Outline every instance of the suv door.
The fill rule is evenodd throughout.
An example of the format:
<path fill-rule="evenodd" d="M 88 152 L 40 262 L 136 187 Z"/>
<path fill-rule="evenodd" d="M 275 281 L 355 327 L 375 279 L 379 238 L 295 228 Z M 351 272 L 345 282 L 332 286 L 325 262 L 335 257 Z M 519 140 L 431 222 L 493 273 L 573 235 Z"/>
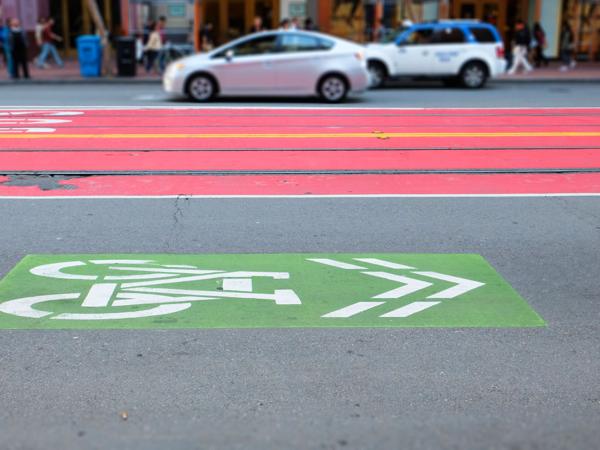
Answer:
<path fill-rule="evenodd" d="M 468 52 L 470 47 L 467 43 L 467 37 L 460 27 L 447 26 L 449 27 L 439 27 L 435 29 L 432 37 L 431 44 L 432 74 L 439 75 L 457 75 L 468 56 Z"/>
<path fill-rule="evenodd" d="M 273 68 L 273 60 L 276 56 L 277 33 L 260 35 L 226 48 L 210 58 L 217 61 L 212 68 L 217 78 L 222 94 L 261 94 L 273 91 L 275 80 Z"/>
<path fill-rule="evenodd" d="M 396 44 L 397 52 L 397 56 L 394 60 L 396 67 L 396 73 L 401 76 L 431 73 L 433 69 L 431 66 L 433 60 L 431 54 L 431 47 L 434 31 L 434 27 L 420 27 L 413 30 L 408 30 Z"/>

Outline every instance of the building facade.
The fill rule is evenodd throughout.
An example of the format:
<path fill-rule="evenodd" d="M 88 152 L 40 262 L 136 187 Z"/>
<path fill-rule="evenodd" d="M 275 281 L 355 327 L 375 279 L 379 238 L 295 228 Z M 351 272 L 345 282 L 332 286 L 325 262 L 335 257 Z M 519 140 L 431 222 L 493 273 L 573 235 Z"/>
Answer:
<path fill-rule="evenodd" d="M 141 32 L 145 23 L 163 16 L 167 18 L 167 31 L 170 38 L 177 42 L 185 41 L 196 42 L 199 27 L 211 23 L 214 44 L 220 44 L 245 34 L 250 30 L 255 16 L 261 16 L 266 28 L 276 28 L 282 18 L 296 17 L 301 21 L 310 16 L 321 31 L 364 42 L 372 39 L 374 27 L 381 19 L 389 30 L 397 29 L 405 19 L 417 22 L 448 18 L 484 20 L 496 24 L 506 43 L 510 44 L 514 22 L 520 18 L 532 25 L 538 21 L 547 33 L 547 56 L 557 57 L 559 53 L 561 22 L 567 21 L 576 35 L 576 49 L 579 59 L 600 60 L 600 0 L 96 0 L 108 29 L 115 35 Z M 74 48 L 77 35 L 95 32 L 87 7 L 88 0 L 0 0 L 2 17 L 20 17 L 26 29 L 31 32 L 38 17 L 50 15 L 56 20 L 56 31 L 66 37 L 64 46 L 66 50 Z"/>

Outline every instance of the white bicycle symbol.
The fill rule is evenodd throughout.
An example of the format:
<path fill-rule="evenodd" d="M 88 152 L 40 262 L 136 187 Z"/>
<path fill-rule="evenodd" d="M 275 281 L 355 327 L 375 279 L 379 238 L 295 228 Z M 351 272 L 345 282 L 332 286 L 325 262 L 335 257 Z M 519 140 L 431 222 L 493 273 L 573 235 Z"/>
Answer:
<path fill-rule="evenodd" d="M 252 279 L 256 277 L 266 277 L 278 280 L 289 279 L 289 272 L 269 272 L 205 270 L 189 265 L 160 265 L 151 260 L 115 259 L 109 260 L 71 261 L 37 266 L 29 271 L 34 275 L 43 277 L 70 280 L 86 280 L 95 282 L 87 292 L 63 293 L 19 298 L 0 303 L 0 312 L 27 318 L 39 318 L 48 317 L 55 320 L 104 320 L 127 319 L 157 316 L 180 312 L 191 307 L 192 302 L 225 299 L 245 299 L 273 301 L 277 305 L 298 305 L 302 302 L 293 290 L 286 289 L 276 290 L 272 293 L 254 293 Z M 36 308 L 37 304 L 55 301 L 76 300 L 82 299 L 80 307 L 93 309 L 109 307 L 122 310 L 115 312 L 90 312 L 58 313 Z M 216 290 L 200 290 L 165 288 L 160 285 L 194 282 L 204 280 L 221 280 L 222 286 Z M 84 266 L 104 266 L 111 270 L 130 273 L 126 274 L 104 276 L 69 273 L 65 269 Z M 143 309 L 126 310 L 129 306 L 149 306 Z"/>

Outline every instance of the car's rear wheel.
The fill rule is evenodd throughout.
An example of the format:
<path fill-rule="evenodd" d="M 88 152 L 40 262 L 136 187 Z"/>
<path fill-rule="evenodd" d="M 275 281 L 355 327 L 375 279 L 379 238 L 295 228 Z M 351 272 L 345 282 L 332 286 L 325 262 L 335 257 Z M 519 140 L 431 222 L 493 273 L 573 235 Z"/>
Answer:
<path fill-rule="evenodd" d="M 377 88 L 382 87 L 387 77 L 387 73 L 384 65 L 377 61 L 370 61 L 368 64 L 368 68 L 370 75 L 371 88 Z"/>
<path fill-rule="evenodd" d="M 460 75 L 461 84 L 467 88 L 475 89 L 483 87 L 485 85 L 488 76 L 486 68 L 482 63 L 473 61 L 466 64 L 462 69 Z"/>
<path fill-rule="evenodd" d="M 339 75 L 331 74 L 332 75 L 327 75 L 319 82 L 318 92 L 321 98 L 328 103 L 337 103 L 342 101 L 346 98 L 348 91 L 348 86 L 346 81 Z"/>
<path fill-rule="evenodd" d="M 216 94 L 216 84 L 210 76 L 202 74 L 192 76 L 187 84 L 187 94 L 193 101 L 204 102 L 211 100 Z"/>

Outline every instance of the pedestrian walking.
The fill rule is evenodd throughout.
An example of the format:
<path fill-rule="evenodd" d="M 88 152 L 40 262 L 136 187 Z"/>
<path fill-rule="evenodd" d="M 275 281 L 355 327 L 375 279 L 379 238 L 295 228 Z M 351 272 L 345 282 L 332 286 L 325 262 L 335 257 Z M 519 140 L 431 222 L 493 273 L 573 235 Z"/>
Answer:
<path fill-rule="evenodd" d="M 252 27 L 250 29 L 250 33 L 254 33 L 264 31 L 265 29 L 263 25 L 263 20 L 261 16 L 255 16 L 254 18 Z"/>
<path fill-rule="evenodd" d="M 12 79 L 19 79 L 21 70 L 25 79 L 29 79 L 29 74 L 27 56 L 27 42 L 24 30 L 21 26 L 19 19 L 13 18 L 10 23 L 9 38 L 9 46 L 11 50 L 12 60 Z"/>
<path fill-rule="evenodd" d="M 373 33 L 373 41 L 382 43 L 386 41 L 386 37 L 388 32 L 383 19 L 379 19 L 378 23 Z"/>
<path fill-rule="evenodd" d="M 283 18 L 280 22 L 279 29 L 277 30 L 282 31 L 286 31 L 290 30 L 290 20 L 287 18 Z"/>
<path fill-rule="evenodd" d="M 10 46 L 10 19 L 6 19 L 4 23 L 0 18 L 0 47 L 7 72 L 11 78 L 13 74 L 13 65 L 12 52 Z"/>
<path fill-rule="evenodd" d="M 46 18 L 41 16 L 35 26 L 35 33 L 34 31 L 35 42 L 39 50 L 38 56 L 35 59 L 37 60 L 41 54 L 41 52 L 43 44 L 43 30 L 45 26 L 46 22 Z"/>
<path fill-rule="evenodd" d="M 304 22 L 304 30 L 309 31 L 318 31 L 318 29 L 316 25 L 314 23 L 312 18 L 308 17 L 307 17 Z"/>
<path fill-rule="evenodd" d="M 525 71 L 530 73 L 533 69 L 528 60 L 529 47 L 531 42 L 531 36 L 528 28 L 524 22 L 520 19 L 515 23 L 515 28 L 513 50 L 513 59 L 512 64 L 508 72 L 511 75 L 515 73 L 518 68 L 522 65 Z"/>
<path fill-rule="evenodd" d="M 159 54 L 162 49 L 162 42 L 160 32 L 160 25 L 155 22 L 152 32 L 149 34 L 148 41 L 144 48 L 146 56 L 146 72 L 149 73 L 154 69 L 156 64 L 156 60 Z"/>
<path fill-rule="evenodd" d="M 574 68 L 576 64 L 573 54 L 575 46 L 574 43 L 574 35 L 572 30 L 570 26 L 567 21 L 563 21 L 561 29 L 560 42 L 560 54 L 562 65 L 560 68 L 561 71 L 566 71 L 570 68 Z"/>
<path fill-rule="evenodd" d="M 46 61 L 49 55 L 51 54 L 57 66 L 64 67 L 64 64 L 54 43 L 56 41 L 61 43 L 62 39 L 59 35 L 54 33 L 52 29 L 55 21 L 51 18 L 49 18 L 44 25 L 41 33 L 42 47 L 41 53 L 37 59 L 36 64 L 40 69 L 46 67 Z"/>
<path fill-rule="evenodd" d="M 213 31 L 213 25 L 210 21 L 201 28 L 200 35 L 201 51 L 205 52 L 209 52 L 214 48 Z"/>
<path fill-rule="evenodd" d="M 544 52 L 547 45 L 546 35 L 544 30 L 539 22 L 535 22 L 533 29 L 533 35 L 535 42 L 535 52 L 534 56 L 535 66 L 538 68 L 543 65 L 548 66 L 549 62 L 548 58 L 545 56 Z"/>

